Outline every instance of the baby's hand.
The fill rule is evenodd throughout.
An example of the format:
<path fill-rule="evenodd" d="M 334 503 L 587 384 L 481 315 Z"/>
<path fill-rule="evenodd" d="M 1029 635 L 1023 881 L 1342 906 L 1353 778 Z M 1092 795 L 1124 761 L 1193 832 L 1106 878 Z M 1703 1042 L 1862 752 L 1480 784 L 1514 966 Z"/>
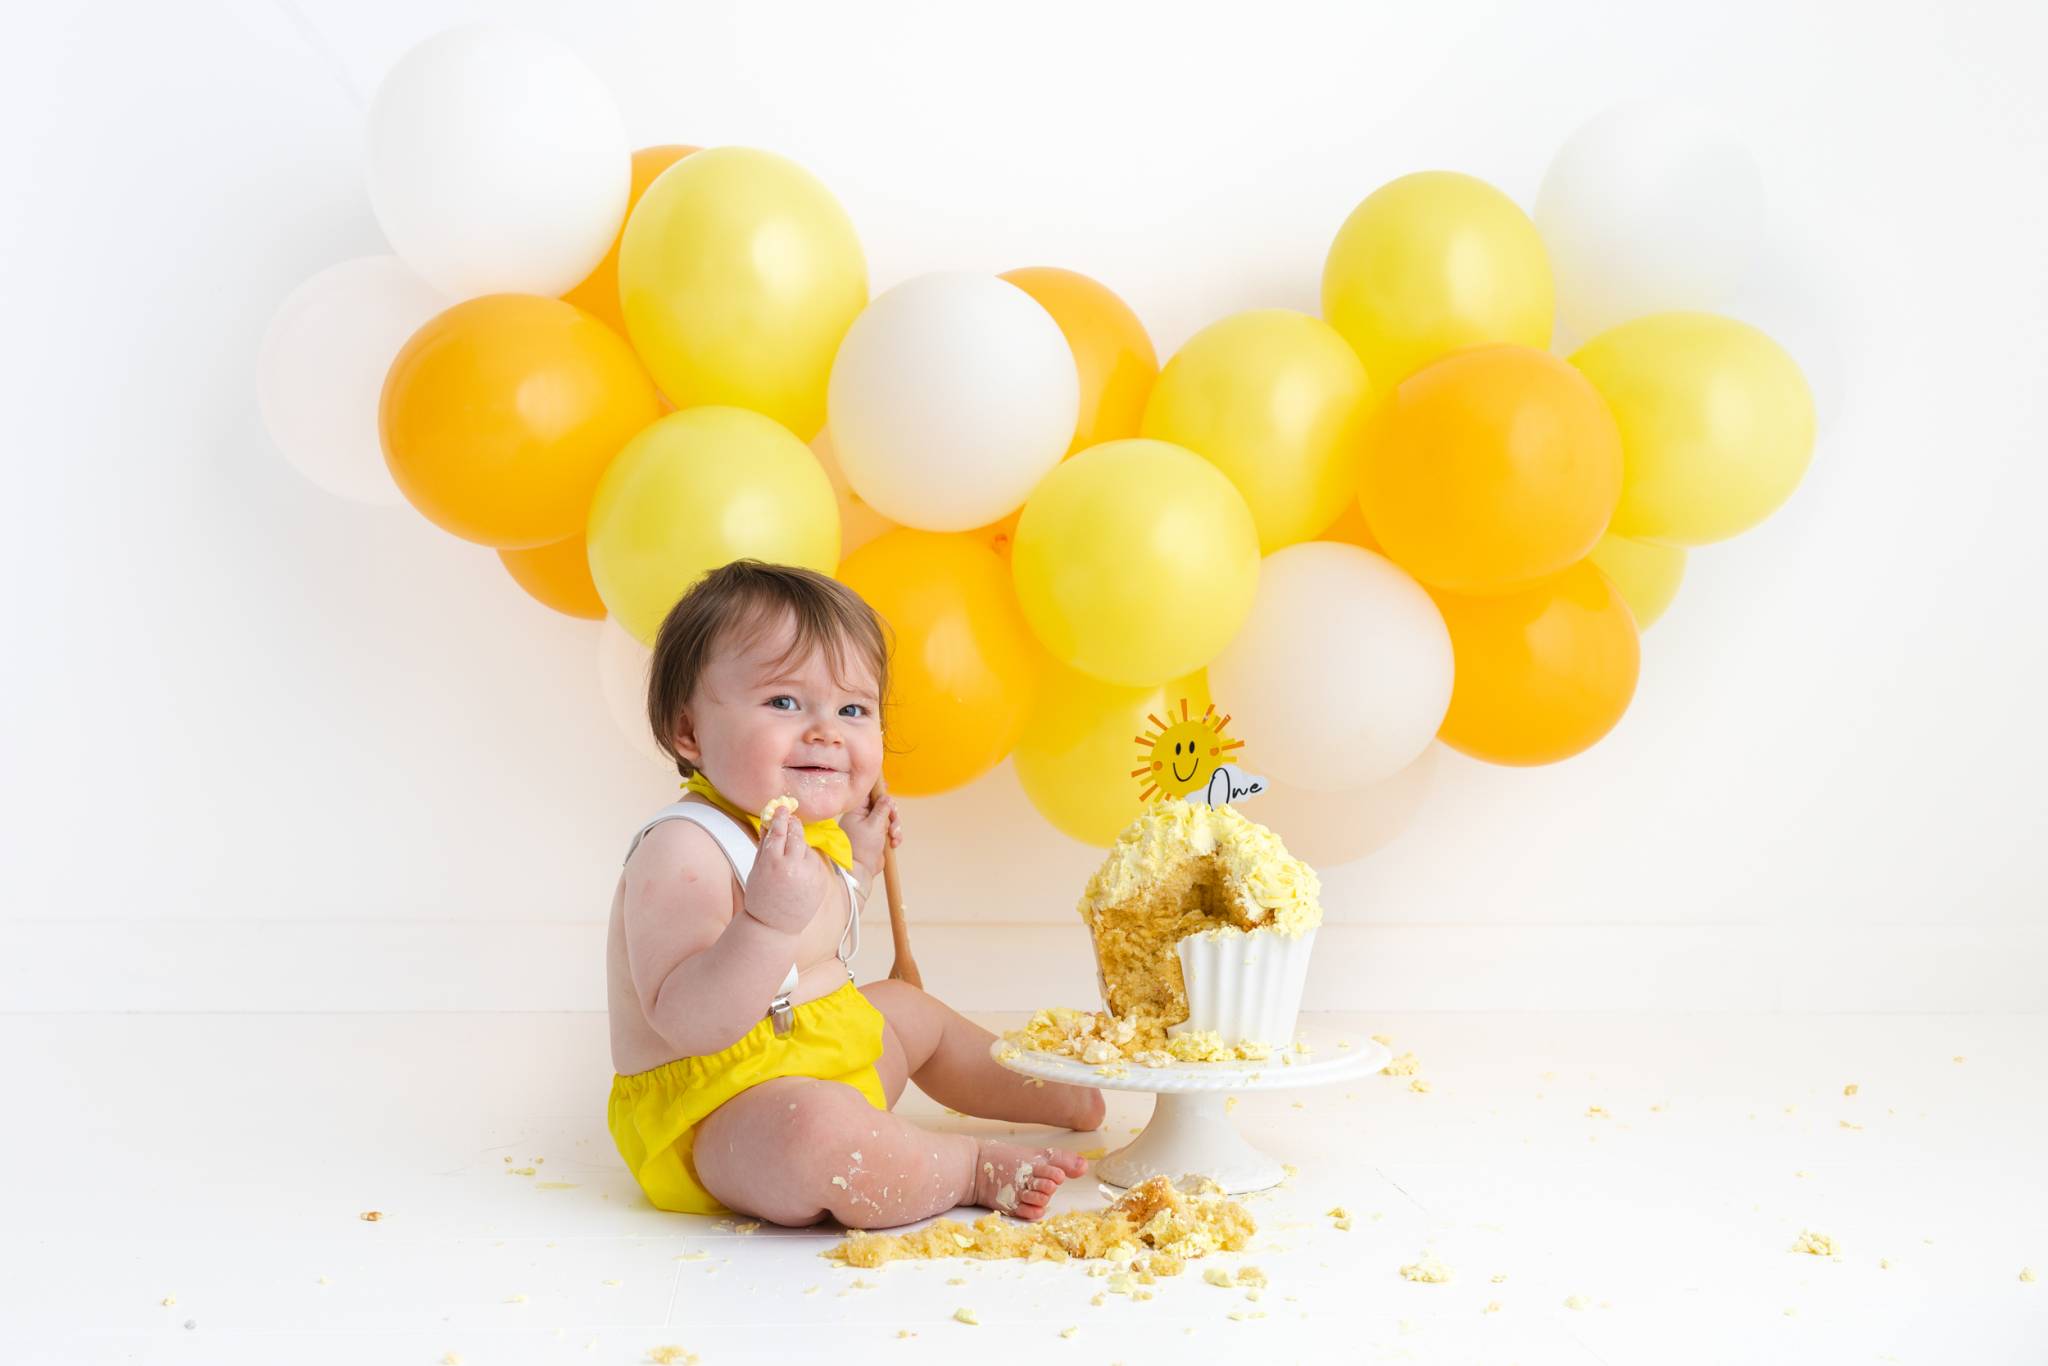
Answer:
<path fill-rule="evenodd" d="M 778 808 L 773 817 L 762 829 L 759 850 L 745 886 L 744 911 L 771 927 L 791 933 L 801 932 L 815 917 L 823 900 L 818 881 L 818 865 L 790 808 Z"/>
<path fill-rule="evenodd" d="M 878 780 L 867 807 L 842 815 L 840 824 L 847 834 L 856 863 L 871 876 L 881 868 L 884 836 L 890 846 L 900 845 L 902 838 L 900 815 L 892 797 L 888 795 L 885 784 Z"/>

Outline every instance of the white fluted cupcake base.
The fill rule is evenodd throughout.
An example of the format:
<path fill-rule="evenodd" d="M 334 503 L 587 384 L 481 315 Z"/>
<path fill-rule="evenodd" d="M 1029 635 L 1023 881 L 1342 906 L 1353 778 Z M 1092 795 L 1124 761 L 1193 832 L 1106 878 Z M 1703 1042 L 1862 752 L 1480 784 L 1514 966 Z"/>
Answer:
<path fill-rule="evenodd" d="M 991 1046 L 991 1056 L 1006 1069 L 1045 1080 L 1101 1089 L 1156 1093 L 1158 1098 L 1150 1121 L 1132 1142 L 1092 1163 L 1089 1171 L 1105 1184 L 1127 1188 L 1162 1172 L 1179 1183 L 1188 1174 L 1208 1175 L 1233 1195 L 1269 1188 L 1284 1179 L 1281 1160 L 1246 1143 L 1225 1111 L 1225 1097 L 1245 1091 L 1298 1089 L 1348 1081 L 1377 1072 L 1391 1058 L 1388 1049 L 1372 1040 L 1311 1023 L 1297 1032 L 1311 1051 L 1284 1063 L 1279 1053 L 1258 1062 L 1184 1063 L 1154 1069 L 1128 1062 L 1122 1075 L 1103 1075 L 1096 1066 L 1068 1057 L 1031 1050 L 1009 1059 L 1001 1055 L 1010 1045 L 1000 1038 Z"/>

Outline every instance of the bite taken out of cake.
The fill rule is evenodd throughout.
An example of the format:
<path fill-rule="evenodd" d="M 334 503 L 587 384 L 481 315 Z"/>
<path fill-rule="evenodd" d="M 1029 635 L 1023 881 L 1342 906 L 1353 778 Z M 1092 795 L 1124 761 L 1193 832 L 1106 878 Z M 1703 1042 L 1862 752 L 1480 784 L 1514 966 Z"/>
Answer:
<path fill-rule="evenodd" d="M 1322 919 L 1319 878 L 1307 864 L 1289 854 L 1279 836 L 1230 807 L 1163 798 L 1125 827 L 1083 892 L 1078 908 L 1094 945 L 1104 1014 L 1059 1008 L 1039 1011 L 1017 1037 L 1018 1044 L 1098 1064 L 1126 1059 L 1150 1066 L 1266 1057 L 1291 1037 L 1316 929 Z"/>

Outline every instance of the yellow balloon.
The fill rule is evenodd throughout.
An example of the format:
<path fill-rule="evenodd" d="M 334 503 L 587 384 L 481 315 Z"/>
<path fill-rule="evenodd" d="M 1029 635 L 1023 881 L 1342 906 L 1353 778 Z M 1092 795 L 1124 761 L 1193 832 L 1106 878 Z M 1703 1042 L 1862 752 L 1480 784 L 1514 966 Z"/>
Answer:
<path fill-rule="evenodd" d="M 586 531 L 591 572 L 601 600 L 620 624 L 644 644 L 651 645 L 668 610 L 697 578 L 712 569 L 744 556 L 832 573 L 839 565 L 839 515 L 830 483 L 809 448 L 780 425 L 752 410 L 707 405 L 673 413 L 652 423 L 622 449 L 605 472 L 592 499 Z"/>
<path fill-rule="evenodd" d="M 837 574 L 882 616 L 893 634 L 885 777 L 890 791 L 901 796 L 932 795 L 960 787 L 997 765 L 1012 748 L 1030 710 L 1046 660 L 1017 607 L 1007 566 L 982 540 L 969 533 L 946 534 L 901 528 L 886 532 L 849 556 Z"/>
<path fill-rule="evenodd" d="M 868 300 L 865 259 L 851 221 L 826 186 L 802 166 L 770 152 L 724 146 L 693 153 L 660 173 L 636 204 L 620 241 L 618 269 L 622 308 L 631 342 L 661 389 L 679 409 L 708 404 L 740 406 L 766 414 L 808 442 L 824 424 L 826 383 L 839 342 Z"/>
<path fill-rule="evenodd" d="M 1816 433 L 1812 394 L 1796 362 L 1766 334 L 1740 321 L 1701 312 L 1673 312 L 1638 318 L 1598 335 L 1569 357 L 1606 399 L 1621 431 L 1624 462 L 1623 492 L 1610 529 L 1618 534 L 1680 545 L 1706 544 L 1736 535 L 1762 521 L 1788 498 L 1810 463 Z"/>
<path fill-rule="evenodd" d="M 1267 309 L 1236 314 L 1202 329 L 1172 357 L 1155 384 L 1144 414 L 1142 434 L 1187 447 L 1223 470 L 1252 509 L 1263 554 L 1312 537 L 1334 520 L 1354 492 L 1369 393 L 1366 369 L 1341 335 L 1323 321 L 1291 310 Z"/>
<path fill-rule="evenodd" d="M 1679 589 L 1688 557 L 1685 548 L 1631 539 L 1609 533 L 1603 536 L 1588 558 L 1606 576 L 1626 602 L 1636 620 L 1638 631 L 1645 631 L 1664 613 Z"/>
<path fill-rule="evenodd" d="M 1337 234 L 1326 260 L 1322 282 L 1322 314 L 1359 354 L 1376 389 L 1384 393 L 1415 369 L 1456 349 L 1479 343 L 1510 342 L 1541 349 L 1549 345 L 1553 320 L 1553 284 L 1549 263 L 1534 223 L 1512 200 L 1480 179 L 1454 172 L 1432 171 L 1403 176 L 1381 187 L 1357 206 Z"/>
<path fill-rule="evenodd" d="M 1085 843 L 1106 847 L 1148 805 L 1138 797 L 1147 780 L 1134 773 L 1144 765 L 1138 740 L 1157 718 L 1180 719 L 1184 702 L 1189 716 L 1200 717 L 1211 703 L 1205 669 L 1148 689 L 1109 684 L 1054 664 L 1043 679 L 1038 698 L 1011 753 L 1016 771 L 1031 804 L 1058 830 Z"/>
<path fill-rule="evenodd" d="M 1012 570 L 1020 604 L 1034 632 L 1058 660 L 1101 680 L 1143 688 L 1204 666 L 1234 636 L 1252 608 L 1260 560 L 1256 525 L 1244 500 L 1222 471 L 1180 446 L 1142 437 L 1105 443 L 1073 455 L 1044 478 L 1025 505 L 1012 547 Z"/>

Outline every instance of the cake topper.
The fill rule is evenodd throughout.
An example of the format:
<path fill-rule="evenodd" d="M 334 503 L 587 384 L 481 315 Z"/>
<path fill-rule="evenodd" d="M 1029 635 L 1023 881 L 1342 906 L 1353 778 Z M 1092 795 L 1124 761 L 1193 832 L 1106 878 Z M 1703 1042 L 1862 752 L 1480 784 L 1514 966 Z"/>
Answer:
<path fill-rule="evenodd" d="M 1225 733 L 1231 715 L 1217 716 L 1213 701 L 1200 717 L 1190 717 L 1190 703 L 1184 696 L 1179 702 L 1180 718 L 1170 723 L 1153 714 L 1146 716 L 1158 733 L 1136 736 L 1142 762 L 1130 775 L 1146 783 L 1139 795 L 1141 803 L 1155 798 L 1180 799 L 1218 806 L 1256 795 L 1266 790 L 1267 781 L 1231 764 L 1222 756 L 1245 745 L 1242 739 L 1226 740 Z"/>

